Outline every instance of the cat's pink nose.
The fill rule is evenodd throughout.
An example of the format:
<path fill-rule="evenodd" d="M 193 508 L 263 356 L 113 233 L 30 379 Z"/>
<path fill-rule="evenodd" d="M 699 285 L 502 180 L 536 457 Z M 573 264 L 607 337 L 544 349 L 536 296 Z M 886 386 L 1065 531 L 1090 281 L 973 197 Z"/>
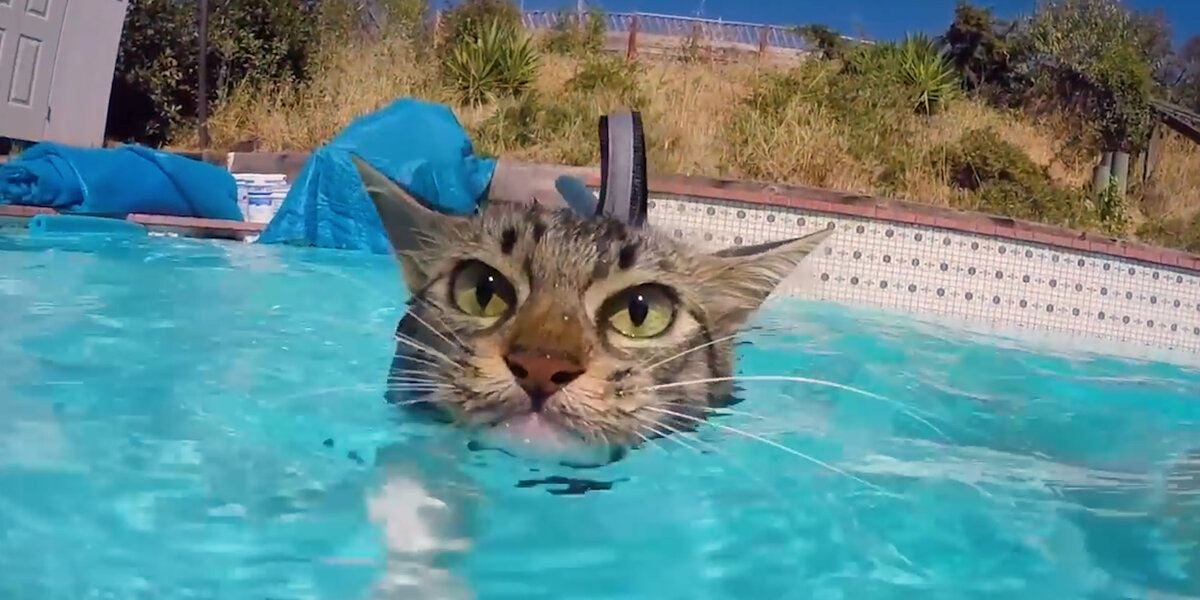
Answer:
<path fill-rule="evenodd" d="M 506 364 L 523 390 L 529 395 L 535 411 L 540 410 L 545 399 L 581 375 L 585 370 L 578 361 L 561 354 L 542 351 L 530 351 L 521 350 L 510 352 L 505 358 Z"/>

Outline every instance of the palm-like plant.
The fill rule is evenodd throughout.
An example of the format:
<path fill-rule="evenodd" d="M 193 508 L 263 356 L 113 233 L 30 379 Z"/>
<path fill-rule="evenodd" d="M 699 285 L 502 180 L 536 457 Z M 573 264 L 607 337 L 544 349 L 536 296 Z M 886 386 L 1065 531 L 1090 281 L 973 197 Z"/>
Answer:
<path fill-rule="evenodd" d="M 461 104 L 478 105 L 490 103 L 502 96 L 514 96 L 530 88 L 536 79 L 540 60 L 540 56 L 530 37 L 521 30 L 495 20 L 480 29 L 477 35 L 458 40 L 444 64 L 447 82 Z"/>
<path fill-rule="evenodd" d="M 905 40 L 895 47 L 897 73 L 902 83 L 912 88 L 913 94 L 914 111 L 924 114 L 932 114 L 961 91 L 961 82 L 952 63 L 948 60 L 944 49 L 930 37 L 923 34 L 908 35 Z"/>

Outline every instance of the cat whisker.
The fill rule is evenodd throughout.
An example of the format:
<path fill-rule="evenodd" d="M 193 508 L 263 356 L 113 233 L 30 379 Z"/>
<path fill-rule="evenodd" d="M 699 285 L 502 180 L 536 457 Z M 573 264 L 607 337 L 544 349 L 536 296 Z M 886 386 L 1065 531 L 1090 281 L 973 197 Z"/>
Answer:
<path fill-rule="evenodd" d="M 434 380 L 425 378 L 414 378 L 396 377 L 394 378 L 388 378 L 387 381 L 388 385 L 395 384 L 433 385 L 451 385 L 444 382 Z"/>
<path fill-rule="evenodd" d="M 740 411 L 726 408 L 710 407 L 694 407 L 704 411 L 712 415 L 723 416 L 727 415 L 736 416 L 742 416 L 758 420 L 767 421 L 773 420 L 771 418 L 744 411 Z"/>
<path fill-rule="evenodd" d="M 434 316 L 437 320 L 439 324 L 443 327 L 445 332 L 449 333 L 458 343 L 461 349 L 465 351 L 469 349 L 469 345 L 458 335 L 454 331 L 445 320 L 442 316 L 445 312 L 442 308 L 435 305 L 427 299 L 421 297 L 420 301 L 431 308 Z"/>
<path fill-rule="evenodd" d="M 440 338 L 448 344 L 454 346 L 460 351 L 465 351 L 468 349 L 465 343 L 452 331 L 447 328 L 446 331 L 455 338 L 453 340 L 438 329 L 434 327 L 418 315 L 416 311 L 409 310 L 406 315 L 411 317 L 417 322 L 424 326 L 432 333 Z M 444 328 L 446 324 L 436 315 L 436 306 L 431 312 L 440 320 Z M 422 299 L 421 301 L 432 307 L 433 305 L 427 301 Z"/>
<path fill-rule="evenodd" d="M 396 369 L 389 372 L 388 378 L 407 377 L 411 378 L 424 377 L 431 381 L 440 381 L 437 373 L 421 369 Z"/>
<path fill-rule="evenodd" d="M 875 491 L 891 495 L 887 491 L 874 484 L 821 460 L 758 435 L 736 428 L 709 421 L 678 412 L 651 406 L 644 406 L 640 409 L 668 415 L 702 424 L 706 424 L 747 438 L 765 444 L 852 480 Z"/>
<path fill-rule="evenodd" d="M 423 344 L 411 337 L 398 332 L 395 336 L 396 340 L 409 346 L 420 352 L 426 353 L 433 357 L 443 361 L 452 366 L 459 366 L 452 359 L 445 354 L 424 344 Z"/>
<path fill-rule="evenodd" d="M 316 397 L 347 392 L 380 392 L 380 387 L 375 384 L 360 384 L 349 386 L 341 386 L 311 390 L 299 393 L 286 395 L 277 399 L 285 402 L 302 398 Z M 389 391 L 432 391 L 436 389 L 453 389 L 453 386 L 431 380 L 424 380 L 420 381 L 414 380 L 398 380 L 389 377 L 383 389 Z"/>
<path fill-rule="evenodd" d="M 896 407 L 905 415 L 923 425 L 945 439 L 950 439 L 946 434 L 905 404 L 858 388 L 834 382 L 810 378 L 794 376 L 731 376 L 706 378 L 653 385 L 637 391 L 653 391 L 678 387 L 728 381 L 768 381 L 805 383 L 834 388 L 853 393 L 890 404 Z"/>
<path fill-rule="evenodd" d="M 433 374 L 425 372 L 399 373 L 392 372 L 386 377 L 386 381 L 391 382 L 409 382 L 439 384 L 447 384 L 452 383 Z"/>
<path fill-rule="evenodd" d="M 642 441 L 642 446 L 645 447 L 652 445 L 651 440 L 648 436 L 635 429 L 631 432 Z"/>
<path fill-rule="evenodd" d="M 609 447 L 613 446 L 611 441 L 605 432 L 601 430 L 596 432 L 599 438 L 600 444 L 603 447 Z"/>
<path fill-rule="evenodd" d="M 390 377 L 396 374 L 405 374 L 431 376 L 439 376 L 440 372 L 437 370 L 441 365 L 434 364 L 429 366 L 432 368 L 419 367 L 415 368 L 393 368 L 388 371 Z"/>
<path fill-rule="evenodd" d="M 698 453 L 702 453 L 705 448 L 714 455 L 720 458 L 742 473 L 745 477 L 765 490 L 771 495 L 786 509 L 790 509 L 794 506 L 781 494 L 777 484 L 763 478 L 756 472 L 746 467 L 744 463 L 733 459 L 728 453 L 722 451 L 719 446 L 705 441 L 695 434 L 690 437 L 680 430 L 659 421 L 635 414 L 640 420 L 649 421 L 675 434 L 666 436 L 682 444 L 677 435 L 701 445 L 703 449 L 684 444 L 686 446 L 693 449 Z M 662 435 L 659 431 L 654 432 Z"/>
<path fill-rule="evenodd" d="M 691 347 L 643 368 L 646 373 L 656 368 L 685 356 L 689 354 L 717 344 L 735 338 L 742 333 L 736 333 L 729 335 L 720 337 L 698 345 Z"/>
<path fill-rule="evenodd" d="M 701 449 L 694 446 L 684 440 L 688 439 L 684 432 L 669 426 L 654 419 L 652 419 L 633 413 L 633 416 L 641 422 L 640 426 L 663 439 L 667 439 L 699 454 L 703 452 Z M 658 429 L 660 426 L 664 431 Z"/>
<path fill-rule="evenodd" d="M 342 392 L 359 391 L 374 391 L 378 389 L 377 385 L 363 384 L 351 386 L 342 386 L 313 390 L 309 390 L 299 393 L 286 395 L 277 400 L 287 401 L 299 398 L 320 396 Z"/>
<path fill-rule="evenodd" d="M 740 337 L 765 332 L 784 332 L 794 330 L 794 323 L 780 323 L 778 324 L 758 324 L 746 329 L 696 345 L 642 368 L 647 372 L 696 351 L 727 341 Z"/>
<path fill-rule="evenodd" d="M 411 390 L 405 389 L 394 390 L 397 393 L 403 394 L 402 399 L 388 398 L 388 405 L 391 407 L 401 408 L 410 407 L 415 407 L 419 405 L 437 406 L 436 401 L 429 399 L 428 395 L 440 391 L 436 389 L 415 389 Z"/>
<path fill-rule="evenodd" d="M 453 391 L 452 387 L 447 385 L 413 384 L 396 384 L 388 387 L 388 392 L 393 393 L 418 394 L 428 394 L 441 391 Z"/>
<path fill-rule="evenodd" d="M 414 399 L 409 399 L 397 402 L 390 403 L 394 406 L 402 407 L 415 405 L 429 402 L 429 400 L 422 398 L 418 398 Z"/>
<path fill-rule="evenodd" d="M 426 358 L 421 357 L 409 354 L 407 354 L 403 357 L 405 361 L 412 361 L 421 364 L 427 365 L 436 369 L 442 368 L 441 364 Z"/>

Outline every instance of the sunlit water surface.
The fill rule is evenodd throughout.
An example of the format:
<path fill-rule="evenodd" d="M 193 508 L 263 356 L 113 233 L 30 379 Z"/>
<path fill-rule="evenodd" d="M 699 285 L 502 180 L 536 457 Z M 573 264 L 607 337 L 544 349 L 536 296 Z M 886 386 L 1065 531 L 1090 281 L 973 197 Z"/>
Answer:
<path fill-rule="evenodd" d="M 610 467 L 577 472 L 482 455 L 468 466 L 486 493 L 473 522 L 474 549 L 452 569 L 480 598 L 827 599 L 1037 599 L 1200 598 L 1199 474 L 1188 480 L 1187 452 L 1200 446 L 1200 373 L 1163 364 L 1033 351 L 1020 345 L 827 304 L 774 301 L 741 342 L 742 411 L 686 440 L 663 440 Z M 0 598 L 49 600 L 88 598 L 360 598 L 381 574 L 381 535 L 367 520 L 364 498 L 380 484 L 374 456 L 405 429 L 381 398 L 393 330 L 406 296 L 391 257 L 165 238 L 130 240 L 35 240 L 7 233 L 0 238 Z M 611 489 L 563 496 L 562 486 L 514 484 L 555 476 L 610 482 Z M 779 375 L 813 378 L 870 392 L 875 398 L 835 387 L 754 379 Z"/>

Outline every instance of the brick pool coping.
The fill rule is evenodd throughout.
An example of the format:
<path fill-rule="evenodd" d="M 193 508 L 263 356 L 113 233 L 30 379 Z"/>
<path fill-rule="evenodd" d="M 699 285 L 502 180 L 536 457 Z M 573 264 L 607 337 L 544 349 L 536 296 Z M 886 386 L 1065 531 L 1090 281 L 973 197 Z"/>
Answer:
<path fill-rule="evenodd" d="M 1049 225 L 925 204 L 801 186 L 727 180 L 694 176 L 663 176 L 650 178 L 650 190 L 653 195 L 738 202 L 768 207 L 777 207 L 942 229 L 1128 259 L 1146 263 L 1200 272 L 1200 255 L 1107 236 Z M 590 187 L 599 187 L 599 169 L 524 163 L 500 160 L 489 193 L 489 199 L 516 202 L 540 201 L 558 203 L 552 182 L 558 175 L 569 174 L 582 178 Z M 263 224 L 233 221 L 134 214 L 127 219 L 144 225 L 153 231 L 168 231 L 196 237 L 242 239 L 262 232 Z M 235 172 L 286 173 L 292 181 L 308 157 L 308 153 L 207 153 L 179 152 L 184 155 L 224 166 Z M 0 206 L 0 217 L 29 218 L 36 214 L 55 213 L 50 209 L 16 206 Z"/>
<path fill-rule="evenodd" d="M 131 214 L 125 220 L 143 225 L 152 231 L 171 232 L 191 237 L 204 238 L 231 239 L 239 240 L 251 235 L 255 235 L 261 232 L 266 224 L 216 219 L 191 218 L 143 214 Z M 0 218 L 19 219 L 29 219 L 40 214 L 59 214 L 56 210 L 40 207 L 0 205 Z"/>

